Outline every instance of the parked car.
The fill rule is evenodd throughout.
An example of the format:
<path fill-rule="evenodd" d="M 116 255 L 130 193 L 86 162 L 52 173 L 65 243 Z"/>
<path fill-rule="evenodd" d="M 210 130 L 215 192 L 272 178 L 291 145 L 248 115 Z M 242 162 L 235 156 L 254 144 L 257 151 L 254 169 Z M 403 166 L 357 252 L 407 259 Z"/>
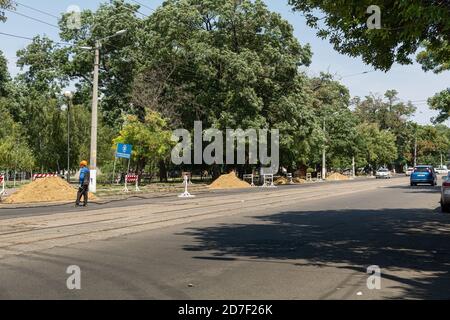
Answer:
<path fill-rule="evenodd" d="M 376 173 L 375 175 L 376 179 L 390 179 L 391 177 L 391 173 L 388 169 L 384 168 L 380 168 Z"/>
<path fill-rule="evenodd" d="M 415 186 L 418 184 L 429 184 L 433 186 L 437 186 L 437 178 L 436 173 L 433 166 L 427 165 L 422 165 L 414 167 L 414 172 L 413 172 L 410 177 L 410 184 L 411 186 Z"/>
<path fill-rule="evenodd" d="M 414 172 L 414 168 L 412 167 L 408 167 L 406 170 L 405 174 L 407 175 L 405 176 L 412 176 L 410 175 Z"/>
<path fill-rule="evenodd" d="M 441 188 L 441 202 L 440 200 L 441 207 L 441 211 L 446 213 L 450 212 L 450 176 L 448 173 L 447 176 L 442 177 L 443 181 Z"/>
<path fill-rule="evenodd" d="M 440 175 L 444 175 L 447 176 L 449 172 L 448 167 L 446 166 L 440 166 L 435 169 L 436 173 Z"/>

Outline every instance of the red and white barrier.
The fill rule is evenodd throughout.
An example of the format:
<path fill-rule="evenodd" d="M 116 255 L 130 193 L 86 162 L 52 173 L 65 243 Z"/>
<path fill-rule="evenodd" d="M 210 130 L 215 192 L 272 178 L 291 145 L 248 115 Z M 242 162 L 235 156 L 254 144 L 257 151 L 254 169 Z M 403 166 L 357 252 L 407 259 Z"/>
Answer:
<path fill-rule="evenodd" d="M 128 188 L 128 184 L 131 183 L 135 183 L 135 190 L 136 192 L 140 192 L 142 190 L 140 190 L 138 185 L 139 181 L 139 177 L 138 175 L 134 175 L 128 174 L 130 175 L 126 175 L 125 180 L 125 186 L 123 190 L 123 191 L 127 193 L 130 192 Z"/>
<path fill-rule="evenodd" d="M 34 181 L 34 180 L 42 178 L 53 177 L 58 177 L 58 174 L 33 174 L 32 180 Z"/>

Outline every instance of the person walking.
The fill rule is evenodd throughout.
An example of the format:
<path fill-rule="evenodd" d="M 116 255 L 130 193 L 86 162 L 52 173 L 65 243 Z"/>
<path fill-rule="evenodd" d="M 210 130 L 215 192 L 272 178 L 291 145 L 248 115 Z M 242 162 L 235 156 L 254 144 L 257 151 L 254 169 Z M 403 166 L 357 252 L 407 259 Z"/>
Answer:
<path fill-rule="evenodd" d="M 83 197 L 83 206 L 86 207 L 88 203 L 88 197 L 90 178 L 90 171 L 87 166 L 89 166 L 88 165 L 87 161 L 82 161 L 80 164 L 80 170 L 79 183 L 79 187 L 77 195 L 76 206 L 80 206 L 80 202 L 82 197 Z"/>

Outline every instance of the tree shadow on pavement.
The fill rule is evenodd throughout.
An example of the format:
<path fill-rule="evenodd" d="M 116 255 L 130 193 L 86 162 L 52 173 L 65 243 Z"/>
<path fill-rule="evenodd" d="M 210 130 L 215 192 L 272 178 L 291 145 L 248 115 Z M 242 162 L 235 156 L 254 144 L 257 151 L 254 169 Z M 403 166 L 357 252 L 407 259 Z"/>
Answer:
<path fill-rule="evenodd" d="M 296 211 L 285 212 L 273 215 L 253 217 L 255 224 L 234 224 L 188 230 L 185 234 L 193 236 L 197 244 L 183 247 L 189 251 L 205 251 L 217 258 L 235 257 L 258 260 L 265 259 L 282 261 L 300 265 L 326 265 L 339 264 L 337 267 L 365 272 L 369 265 L 379 265 L 383 272 L 382 277 L 399 282 L 406 298 L 439 299 L 450 298 L 450 215 L 438 214 L 437 210 L 415 209 L 383 209 L 377 210 Z M 417 272 L 414 277 L 392 275 L 393 271 Z"/>
<path fill-rule="evenodd" d="M 406 190 L 407 193 L 422 193 L 420 194 L 427 193 L 440 193 L 441 191 L 441 187 L 439 186 L 434 186 L 424 185 L 412 186 L 398 185 L 396 186 L 388 186 L 384 188 L 389 189 L 397 189 Z"/>

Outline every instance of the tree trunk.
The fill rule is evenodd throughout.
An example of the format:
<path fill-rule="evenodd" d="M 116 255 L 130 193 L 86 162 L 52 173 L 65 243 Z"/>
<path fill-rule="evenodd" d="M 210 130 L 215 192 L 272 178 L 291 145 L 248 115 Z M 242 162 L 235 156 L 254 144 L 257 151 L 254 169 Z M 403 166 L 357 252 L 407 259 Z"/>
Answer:
<path fill-rule="evenodd" d="M 168 182 L 167 171 L 167 169 L 166 164 L 164 160 L 161 160 L 159 163 L 159 172 L 160 182 Z"/>

